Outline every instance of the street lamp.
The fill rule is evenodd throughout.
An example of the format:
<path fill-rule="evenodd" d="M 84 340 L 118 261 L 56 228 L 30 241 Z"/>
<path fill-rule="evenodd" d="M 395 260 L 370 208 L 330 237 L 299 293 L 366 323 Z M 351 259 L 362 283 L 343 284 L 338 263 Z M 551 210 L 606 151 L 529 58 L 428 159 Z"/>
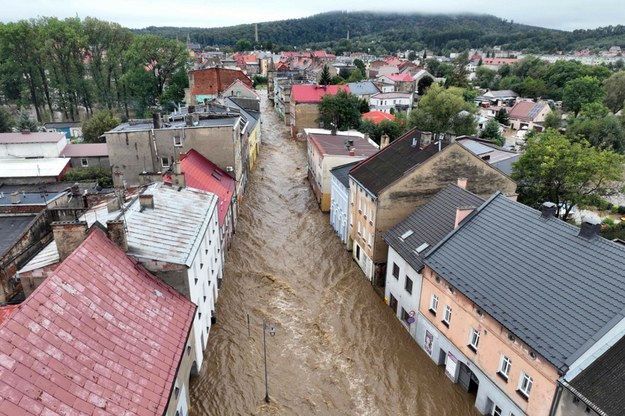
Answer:
<path fill-rule="evenodd" d="M 264 399 L 266 403 L 270 403 L 268 384 L 267 360 L 266 345 L 266 340 L 267 322 L 263 318 L 263 341 L 264 361 L 265 383 L 266 390 L 265 393 L 265 399 Z M 274 326 L 269 326 L 269 332 L 270 336 L 274 336 L 276 334 L 276 330 Z"/>

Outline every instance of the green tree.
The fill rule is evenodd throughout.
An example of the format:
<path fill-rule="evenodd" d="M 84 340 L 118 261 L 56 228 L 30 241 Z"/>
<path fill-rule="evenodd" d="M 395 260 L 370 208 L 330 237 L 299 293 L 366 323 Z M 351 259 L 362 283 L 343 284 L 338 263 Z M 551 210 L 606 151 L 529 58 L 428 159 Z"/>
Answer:
<path fill-rule="evenodd" d="M 447 89 L 436 84 L 432 84 L 424 96 L 420 99 L 418 107 L 411 112 L 409 118 L 410 126 L 418 128 L 419 130 L 431 132 L 438 135 L 450 132 L 460 135 L 473 135 L 477 130 L 477 124 L 474 116 L 477 111 L 476 106 L 465 101 L 463 97 L 464 90 L 456 87 L 451 87 Z"/>
<path fill-rule="evenodd" d="M 321 104 L 319 106 L 319 117 L 318 121 L 327 129 L 331 129 L 335 127 L 339 130 L 347 130 L 351 128 L 358 128 L 360 121 L 360 101 L 357 96 L 344 90 L 339 90 L 336 95 L 331 95 L 327 94 L 323 96 Z"/>
<path fill-rule="evenodd" d="M 365 79 L 365 77 L 363 73 L 358 69 L 352 71 L 351 72 L 346 80 L 346 82 L 350 83 L 353 82 L 357 82 Z"/>
<path fill-rule="evenodd" d="M 414 51 L 410 51 L 407 57 L 407 58 L 409 61 L 413 61 L 416 60 L 417 56 L 416 52 Z"/>
<path fill-rule="evenodd" d="M 39 129 L 38 128 L 37 124 L 32 120 L 27 112 L 23 111 L 21 112 L 20 113 L 19 118 L 17 122 L 17 129 L 20 131 L 28 131 L 35 132 Z"/>
<path fill-rule="evenodd" d="M 353 65 L 357 68 L 364 74 L 366 74 L 366 67 L 364 63 L 361 59 L 356 58 L 355 60 L 354 58 Z"/>
<path fill-rule="evenodd" d="M 547 131 L 529 139 L 526 146 L 526 151 L 513 166 L 513 177 L 518 183 L 519 201 L 537 208 L 547 200 L 557 204 L 559 208 L 558 215 L 562 218 L 567 218 L 573 207 L 586 204 L 593 198 L 609 195 L 617 189 L 616 181 L 622 181 L 624 170 L 623 165 L 624 157 L 609 150 L 599 150 L 591 146 L 586 142 L 572 142 L 555 130 Z"/>
<path fill-rule="evenodd" d="M 545 117 L 544 125 L 545 129 L 550 129 L 548 128 L 556 129 L 556 130 L 560 129 L 562 122 L 562 115 L 560 111 L 556 110 L 552 110 L 552 111 L 548 113 Z"/>
<path fill-rule="evenodd" d="M 509 124 L 509 117 L 508 113 L 505 108 L 501 108 L 497 113 L 495 116 L 495 120 L 499 123 L 503 125 L 508 126 Z"/>
<path fill-rule="evenodd" d="M 319 84 L 326 86 L 331 84 L 331 76 L 329 70 L 328 64 L 324 64 L 320 76 Z"/>
<path fill-rule="evenodd" d="M 110 130 L 120 124 L 120 120 L 109 111 L 103 110 L 96 112 L 89 120 L 83 123 L 82 129 L 84 142 L 91 143 L 101 143 L 105 142 L 101 137 L 105 132 Z"/>
<path fill-rule="evenodd" d="M 419 80 L 417 84 L 417 94 L 421 96 L 425 93 L 430 86 L 434 83 L 434 79 L 428 75 L 426 75 L 419 79 Z"/>
<path fill-rule="evenodd" d="M 242 38 L 237 41 L 235 45 L 235 50 L 239 52 L 249 51 L 252 49 L 252 45 L 250 41 Z"/>
<path fill-rule="evenodd" d="M 615 73 L 603 82 L 603 86 L 605 94 L 604 103 L 614 114 L 623 108 L 625 101 L 625 71 L 620 71 Z"/>
<path fill-rule="evenodd" d="M 583 105 L 599 101 L 603 98 L 603 90 L 600 82 L 597 78 L 586 76 L 569 81 L 566 83 L 563 91 L 563 106 L 568 110 L 573 112 L 575 117 L 578 115 Z"/>
<path fill-rule="evenodd" d="M 501 134 L 500 130 L 500 126 L 498 122 L 494 119 L 487 120 L 487 122 L 482 131 L 480 136 L 485 139 L 491 140 L 492 141 L 499 146 L 503 146 L 505 140 Z"/>
<path fill-rule="evenodd" d="M 465 52 L 458 55 L 453 61 L 453 69 L 451 73 L 446 80 L 446 86 L 453 86 L 463 88 L 469 87 L 468 73 L 467 66 L 469 63 L 468 53 Z"/>
<path fill-rule="evenodd" d="M 608 108 L 599 103 L 591 103 L 583 106 L 578 117 L 570 120 L 567 126 L 566 135 L 571 141 L 585 141 L 599 149 L 609 149 L 619 153 L 625 153 L 625 129 L 618 117 L 610 114 Z"/>
<path fill-rule="evenodd" d="M 11 132 L 12 127 L 15 123 L 10 114 L 2 107 L 0 107 L 0 133 Z"/>
<path fill-rule="evenodd" d="M 479 66 L 476 70 L 476 76 L 473 82 L 476 86 L 477 85 L 482 88 L 491 88 L 494 83 L 496 75 L 496 71 L 495 71 L 484 66 Z"/>
<path fill-rule="evenodd" d="M 161 98 L 162 103 L 169 102 L 175 104 L 184 102 L 185 96 L 185 89 L 189 87 L 189 83 L 188 78 L 187 69 L 183 67 L 178 70 L 172 77 L 171 81 L 169 83 L 165 88 L 164 92 Z M 256 82 L 256 76 L 255 79 Z"/>

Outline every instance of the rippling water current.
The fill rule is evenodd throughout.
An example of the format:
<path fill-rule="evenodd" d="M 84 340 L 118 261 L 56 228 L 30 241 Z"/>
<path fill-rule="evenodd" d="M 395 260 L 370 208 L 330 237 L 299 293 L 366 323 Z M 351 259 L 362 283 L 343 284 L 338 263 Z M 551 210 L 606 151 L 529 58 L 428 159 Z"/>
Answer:
<path fill-rule="evenodd" d="M 332 230 L 328 216 L 319 210 L 306 179 L 306 149 L 304 143 L 296 143 L 288 138 L 287 129 L 268 104 L 265 93 L 263 100 L 262 148 L 242 202 L 234 241 L 226 261 L 224 280 L 217 305 L 218 322 L 211 330 L 203 366 L 199 376 L 191 380 L 191 413 L 195 415 L 475 415 L 472 397 L 446 379 L 442 368 L 437 367 L 416 344 L 368 282 Z M 262 324 L 263 318 L 276 327 L 276 336 L 267 336 L 268 379 L 271 403 L 265 403 Z M 248 313 L 250 317 L 250 337 L 247 322 Z"/>

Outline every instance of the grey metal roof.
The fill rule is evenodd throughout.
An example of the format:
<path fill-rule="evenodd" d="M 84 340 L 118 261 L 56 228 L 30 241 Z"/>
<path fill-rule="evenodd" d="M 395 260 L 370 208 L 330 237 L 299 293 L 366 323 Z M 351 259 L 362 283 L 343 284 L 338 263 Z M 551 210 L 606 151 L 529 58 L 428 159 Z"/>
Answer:
<path fill-rule="evenodd" d="M 498 192 L 426 256 L 425 263 L 457 289 L 556 367 L 564 370 L 588 347 L 587 342 L 602 335 L 624 316 L 625 300 L 625 247 L 598 236 L 587 239 L 578 236 L 579 228 L 553 217 L 544 219 L 540 212 L 509 199 Z"/>
<path fill-rule="evenodd" d="M 63 196 L 68 192 L 64 191 L 60 192 L 46 191 L 45 186 L 41 186 L 41 192 L 19 192 L 20 203 L 14 204 L 12 202 L 11 192 L 0 192 L 0 205 L 13 206 L 26 206 L 39 205 L 43 206 Z"/>
<path fill-rule="evenodd" d="M 22 269 L 18 270 L 19 273 L 24 273 L 30 271 L 39 269 L 43 267 L 58 263 L 60 262 L 60 257 L 58 251 L 57 245 L 55 240 L 53 240 L 49 243 L 26 264 Z"/>
<path fill-rule="evenodd" d="M 36 214 L 28 215 L 12 215 L 0 215 L 0 255 L 4 254 L 9 249 L 15 244 L 20 237 L 28 228 L 31 222 L 36 218 Z"/>
<path fill-rule="evenodd" d="M 374 83 L 370 81 L 360 81 L 358 82 L 353 82 L 347 84 L 349 88 L 350 92 L 356 95 L 371 95 L 379 93 L 380 91 Z"/>
<path fill-rule="evenodd" d="M 355 161 L 357 162 L 352 162 L 347 164 L 334 167 L 330 170 L 331 174 L 337 178 L 345 187 L 347 190 L 349 187 L 349 172 L 353 166 L 357 165 L 360 161 Z"/>
<path fill-rule="evenodd" d="M 141 210 L 138 198 L 134 198 L 122 216 L 120 210 L 108 214 L 105 202 L 86 212 L 81 218 L 91 226 L 96 220 L 103 224 L 109 220 L 125 218 L 127 227 L 128 254 L 140 258 L 156 260 L 190 267 L 201 243 L 201 238 L 205 233 L 209 225 L 209 221 L 217 206 L 217 197 L 211 193 L 191 188 L 184 188 L 180 190 L 157 182 L 151 186 L 142 194 L 147 195 L 153 195 L 154 209 L 147 209 Z"/>
<path fill-rule="evenodd" d="M 494 162 L 490 164 L 495 167 L 504 173 L 509 176 L 512 175 L 512 165 L 520 159 L 521 155 L 522 154 L 518 154 L 516 155 L 506 159 Z"/>
<path fill-rule="evenodd" d="M 607 351 L 598 358 L 581 373 L 570 382 L 570 386 L 578 393 L 597 407 L 607 415 L 621 415 L 625 414 L 625 337 L 623 337 Z"/>
<path fill-rule="evenodd" d="M 410 169 L 424 162 L 439 151 L 437 144 L 433 143 L 421 149 L 419 144 L 423 133 L 416 129 L 412 129 L 395 140 L 372 156 L 366 159 L 353 168 L 350 174 L 353 178 L 375 196 L 383 189 L 400 178 Z M 447 142 L 443 142 L 441 147 L 447 146 Z M 412 146 L 414 142 L 417 146 Z"/>
<path fill-rule="evenodd" d="M 419 271 L 424 267 L 423 258 L 433 248 L 450 232 L 454 229 L 457 208 L 470 206 L 477 209 L 485 200 L 454 184 L 450 184 L 428 200 L 428 202 L 414 211 L 405 219 L 392 228 L 384 235 L 384 239 L 414 270 Z M 414 251 L 425 243 L 429 246 L 419 253 Z M 411 234 L 406 237 L 406 233 Z"/>

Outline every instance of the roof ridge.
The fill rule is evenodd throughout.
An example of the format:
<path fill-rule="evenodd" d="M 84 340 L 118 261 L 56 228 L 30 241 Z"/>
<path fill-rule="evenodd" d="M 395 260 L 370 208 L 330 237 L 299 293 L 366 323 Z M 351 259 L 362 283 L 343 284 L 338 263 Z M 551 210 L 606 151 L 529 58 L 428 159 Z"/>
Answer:
<path fill-rule="evenodd" d="M 419 131 L 419 133 L 424 133 L 415 127 L 414 127 L 408 131 L 401 136 L 394 140 L 389 143 L 388 145 L 381 149 L 373 155 L 363 160 L 352 169 L 353 172 L 369 161 L 374 159 L 386 151 L 394 146 L 397 146 L 400 142 L 406 138 L 414 131 Z M 350 173 L 351 175 L 351 170 Z"/>

